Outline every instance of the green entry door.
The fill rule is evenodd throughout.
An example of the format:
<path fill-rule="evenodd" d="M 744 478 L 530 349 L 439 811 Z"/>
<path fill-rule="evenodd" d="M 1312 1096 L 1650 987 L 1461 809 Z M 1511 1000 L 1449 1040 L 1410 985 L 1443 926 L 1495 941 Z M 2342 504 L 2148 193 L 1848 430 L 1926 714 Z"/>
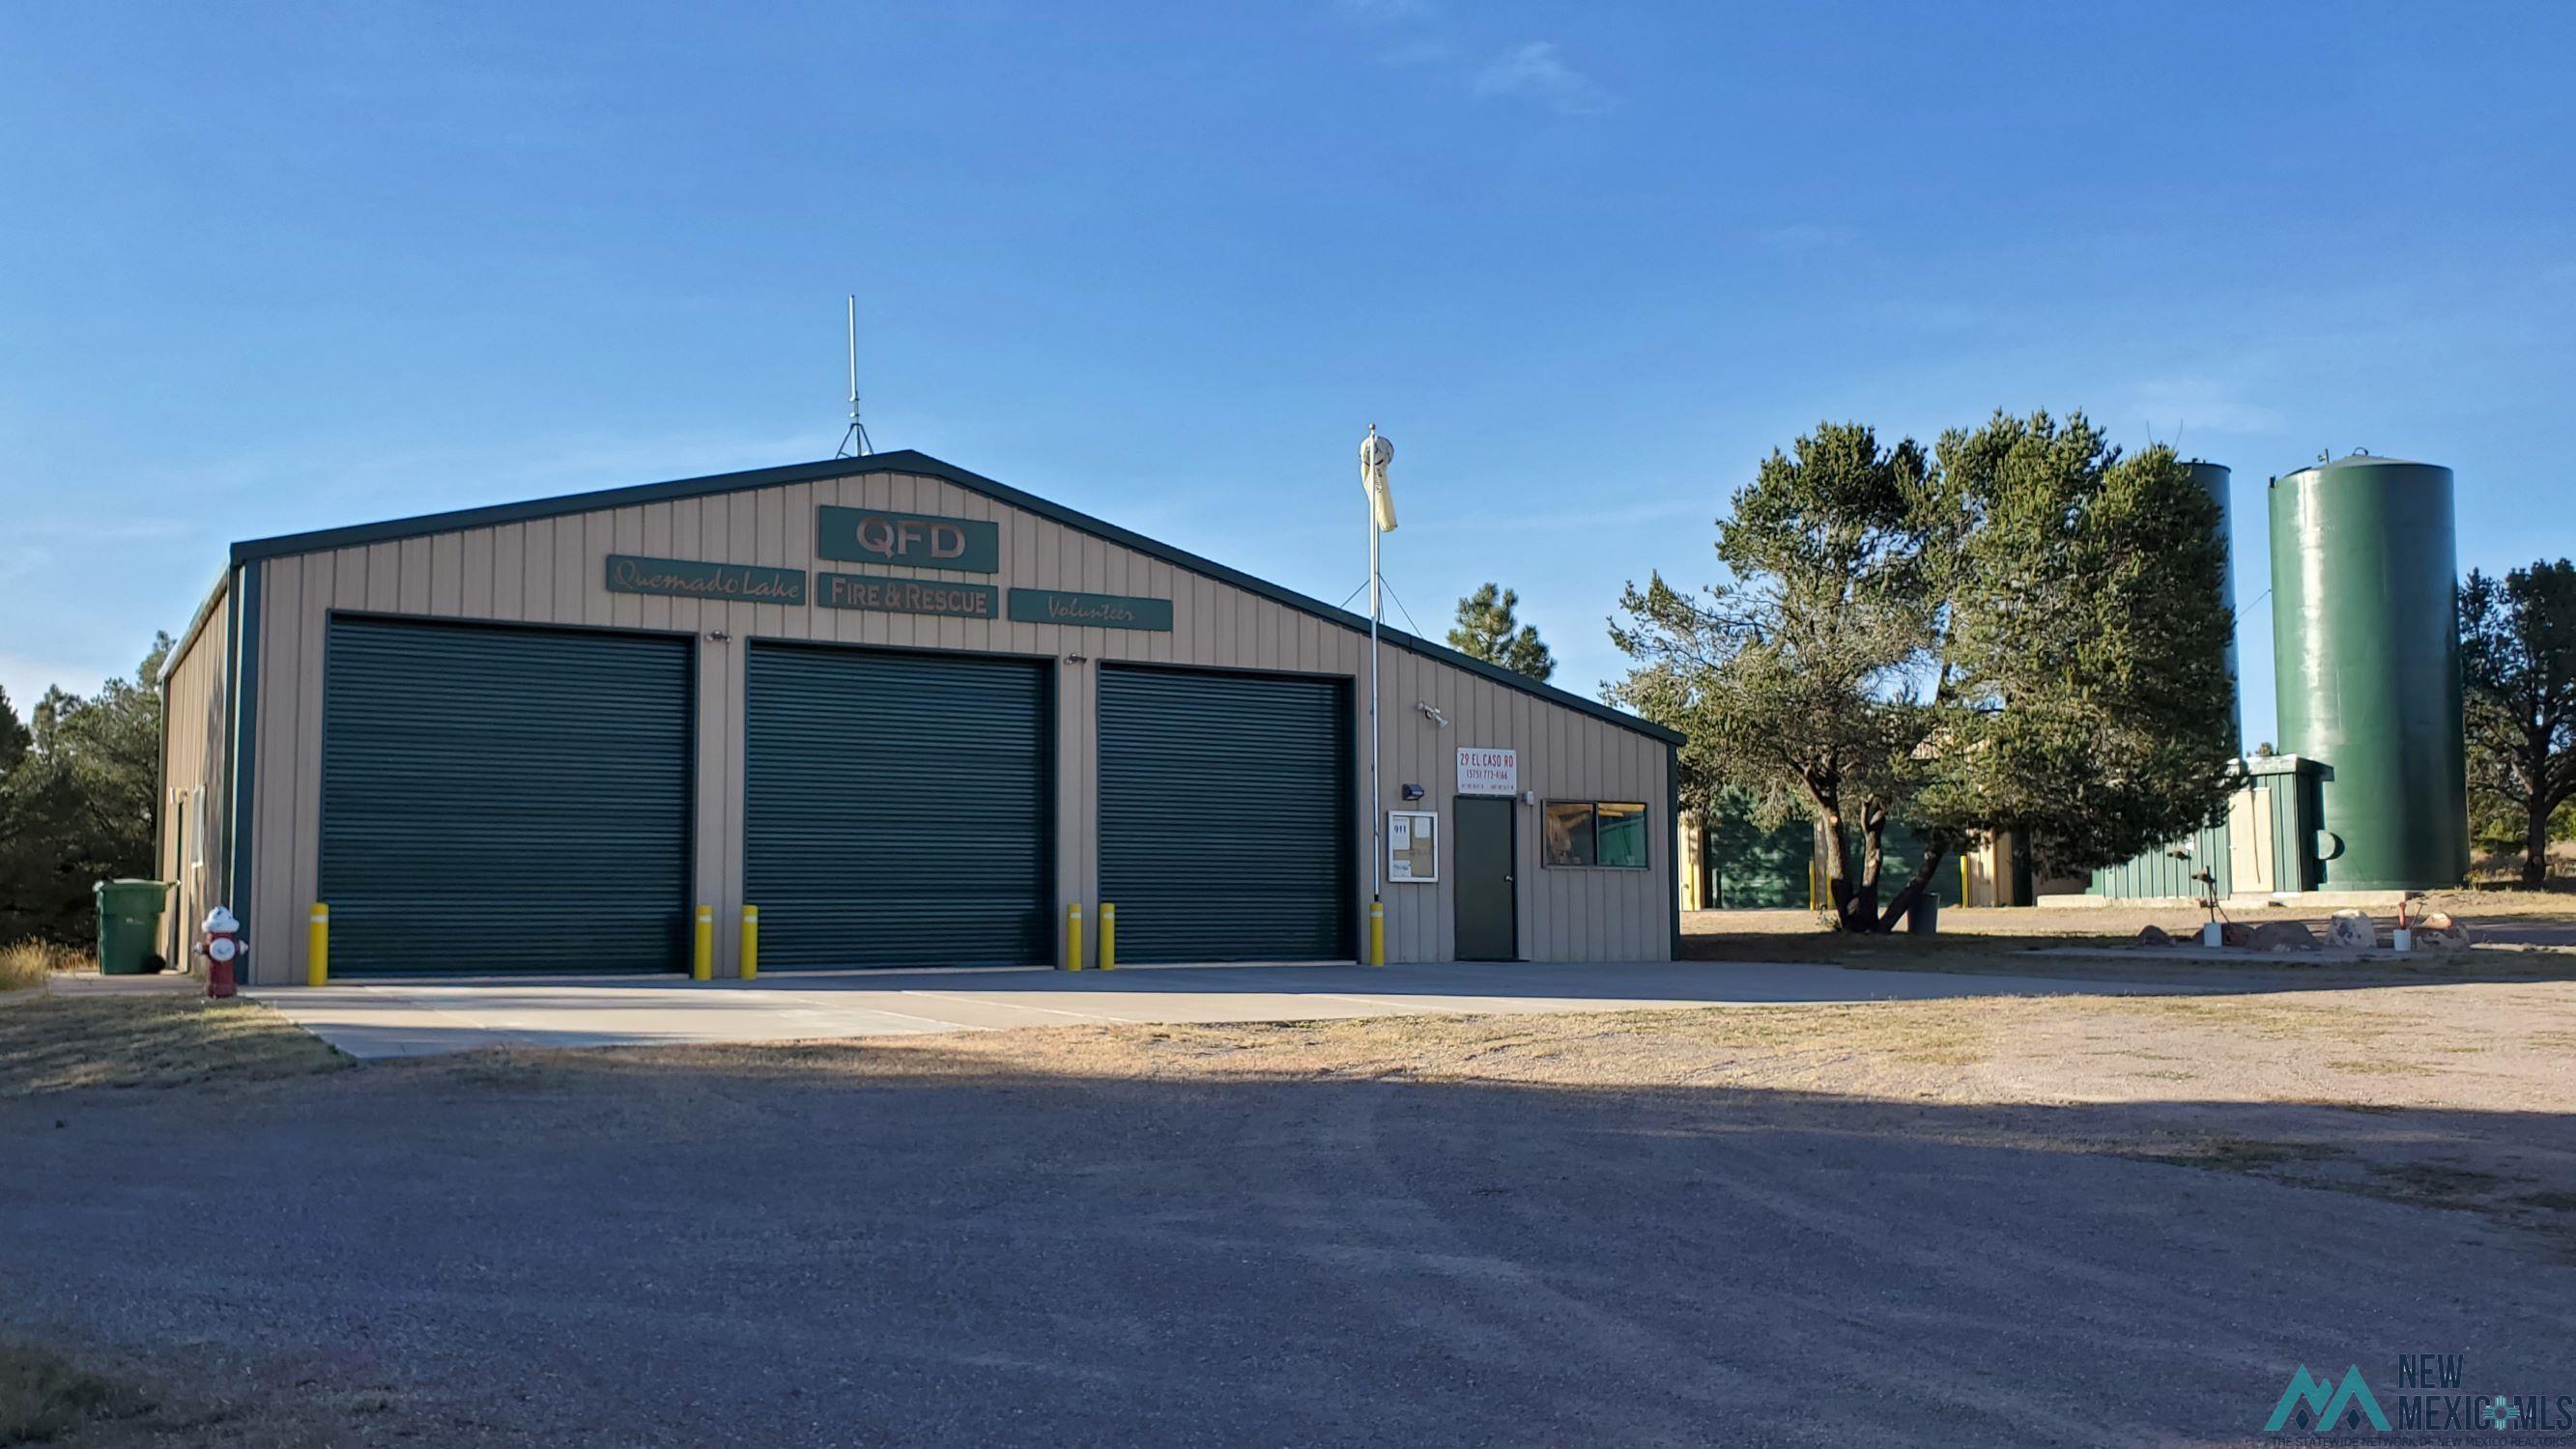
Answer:
<path fill-rule="evenodd" d="M 687 638 L 340 618 L 328 626 L 324 708 L 318 896 L 331 908 L 331 964 L 335 973 L 661 970 L 682 967 L 691 816 L 693 662 Z"/>
<path fill-rule="evenodd" d="M 1118 951 L 1121 961 L 1350 960 L 1355 936 L 1352 780 L 1348 691 L 1340 680 L 1104 666 L 1099 673 L 1099 900 L 1117 906 Z"/>
<path fill-rule="evenodd" d="M 1516 803 L 1508 798 L 1460 796 L 1454 800 L 1453 844 L 1455 956 L 1457 960 L 1518 960 L 1516 916 Z"/>
<path fill-rule="evenodd" d="M 811 968 L 1041 964 L 1053 961 L 1053 661 L 757 643 L 748 650 L 744 899 L 760 909 L 762 966 Z"/>

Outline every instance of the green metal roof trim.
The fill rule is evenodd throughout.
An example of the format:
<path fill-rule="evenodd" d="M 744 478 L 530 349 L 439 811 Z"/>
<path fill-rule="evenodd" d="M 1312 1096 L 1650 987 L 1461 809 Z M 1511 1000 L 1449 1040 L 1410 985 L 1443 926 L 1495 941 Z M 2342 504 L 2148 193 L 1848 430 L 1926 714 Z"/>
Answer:
<path fill-rule="evenodd" d="M 1366 631 L 1368 619 L 911 450 L 898 451 L 602 490 L 247 541 L 231 546 L 235 565 L 279 557 L 567 515 L 875 473 L 900 473 L 939 478 L 1002 503 L 1148 555 L 1344 627 Z M 1684 742 L 1682 735 L 1628 713 L 1479 660 L 1411 634 L 1381 625 L 1382 636 L 1399 647 L 1673 745 Z"/>
<path fill-rule="evenodd" d="M 230 584 L 232 570 L 228 567 L 217 579 L 190 619 L 171 651 L 167 654 L 155 680 L 156 684 L 166 685 L 188 654 L 202 631 L 214 607 L 224 596 Z"/>

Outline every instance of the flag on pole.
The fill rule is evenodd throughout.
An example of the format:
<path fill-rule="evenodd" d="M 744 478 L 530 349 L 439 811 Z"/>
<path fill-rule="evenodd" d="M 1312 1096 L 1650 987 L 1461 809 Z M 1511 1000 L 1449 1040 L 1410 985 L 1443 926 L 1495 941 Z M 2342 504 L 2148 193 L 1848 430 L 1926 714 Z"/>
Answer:
<path fill-rule="evenodd" d="M 1376 433 L 1373 424 L 1360 449 L 1364 489 L 1368 496 L 1376 529 L 1381 533 L 1394 531 L 1397 526 L 1395 510 L 1388 480 L 1388 470 L 1393 453 L 1391 442 Z"/>

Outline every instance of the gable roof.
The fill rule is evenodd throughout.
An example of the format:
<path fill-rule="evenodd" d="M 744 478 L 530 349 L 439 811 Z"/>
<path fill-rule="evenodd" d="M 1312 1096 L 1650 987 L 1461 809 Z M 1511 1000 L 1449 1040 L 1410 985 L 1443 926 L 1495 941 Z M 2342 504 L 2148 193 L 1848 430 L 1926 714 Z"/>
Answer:
<path fill-rule="evenodd" d="M 1367 632 L 1369 619 L 912 450 L 897 451 L 607 489 L 238 542 L 230 548 L 234 566 L 273 558 L 590 512 L 882 472 L 932 477 L 1346 628 Z M 1381 638 L 1411 652 L 1676 746 L 1685 741 L 1681 734 L 1628 713 L 1380 623 Z"/>

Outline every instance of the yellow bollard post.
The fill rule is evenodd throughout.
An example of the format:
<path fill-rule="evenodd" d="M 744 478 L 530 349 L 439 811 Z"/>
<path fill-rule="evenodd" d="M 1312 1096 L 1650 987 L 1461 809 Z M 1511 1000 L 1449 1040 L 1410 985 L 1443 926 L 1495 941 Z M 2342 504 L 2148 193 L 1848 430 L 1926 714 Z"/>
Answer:
<path fill-rule="evenodd" d="M 696 907 L 691 978 L 697 981 L 709 981 L 712 975 L 713 937 L 713 908 L 709 904 Z"/>
<path fill-rule="evenodd" d="M 1107 971 L 1116 969 L 1115 948 L 1116 917 L 1114 903 L 1103 902 L 1099 909 L 1099 925 L 1098 970 Z"/>
<path fill-rule="evenodd" d="M 1372 898 L 1369 914 L 1369 965 L 1381 967 L 1385 964 L 1384 941 L 1384 920 L 1382 899 Z"/>
<path fill-rule="evenodd" d="M 1067 970 L 1078 971 L 1083 970 L 1084 942 L 1083 937 L 1082 906 L 1077 902 L 1068 906 L 1067 925 Z"/>
<path fill-rule="evenodd" d="M 740 932 L 740 978 L 744 980 L 756 979 L 758 972 L 758 906 L 746 905 L 742 909 Z"/>
<path fill-rule="evenodd" d="M 316 903 L 311 907 L 308 932 L 308 960 L 307 985 L 317 987 L 327 984 L 329 912 L 326 904 Z"/>

